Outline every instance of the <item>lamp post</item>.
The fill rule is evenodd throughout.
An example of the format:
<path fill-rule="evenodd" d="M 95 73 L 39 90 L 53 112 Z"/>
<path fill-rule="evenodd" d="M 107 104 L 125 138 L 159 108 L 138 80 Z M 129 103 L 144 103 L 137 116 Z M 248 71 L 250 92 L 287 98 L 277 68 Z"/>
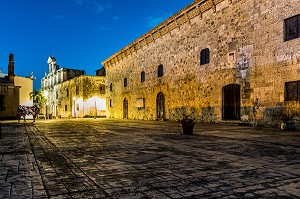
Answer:
<path fill-rule="evenodd" d="M 49 94 L 47 90 L 44 90 L 44 95 L 46 99 L 45 107 L 45 111 L 46 115 L 45 118 L 48 119 L 48 94 Z"/>
<path fill-rule="evenodd" d="M 73 97 L 74 103 L 74 116 L 76 119 L 76 112 L 75 107 L 76 97 Z"/>
<path fill-rule="evenodd" d="M 97 108 L 96 101 L 96 97 L 94 97 L 95 101 L 95 112 L 94 119 L 98 118 L 97 117 Z"/>
<path fill-rule="evenodd" d="M 48 102 L 46 102 L 46 119 L 50 119 L 48 117 Z"/>

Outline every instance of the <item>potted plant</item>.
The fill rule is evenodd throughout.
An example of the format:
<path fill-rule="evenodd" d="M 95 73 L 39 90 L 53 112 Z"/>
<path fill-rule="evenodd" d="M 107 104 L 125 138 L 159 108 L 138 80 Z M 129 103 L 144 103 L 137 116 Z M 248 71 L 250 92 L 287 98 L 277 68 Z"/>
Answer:
<path fill-rule="evenodd" d="M 186 135 L 191 135 L 193 134 L 193 130 L 194 126 L 196 123 L 195 119 L 190 115 L 183 114 L 182 118 L 179 121 L 182 127 L 182 133 Z"/>

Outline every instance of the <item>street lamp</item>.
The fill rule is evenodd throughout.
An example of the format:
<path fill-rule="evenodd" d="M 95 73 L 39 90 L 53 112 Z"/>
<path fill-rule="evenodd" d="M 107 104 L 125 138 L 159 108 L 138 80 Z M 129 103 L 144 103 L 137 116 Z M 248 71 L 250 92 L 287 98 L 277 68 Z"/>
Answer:
<path fill-rule="evenodd" d="M 94 119 L 98 118 L 97 117 L 97 108 L 96 99 L 98 98 L 94 97 L 95 101 L 95 112 Z"/>
<path fill-rule="evenodd" d="M 44 95 L 46 99 L 46 104 L 45 102 L 46 108 L 45 106 L 46 111 L 45 109 L 46 116 L 46 119 L 48 119 L 48 94 L 49 94 L 47 90 L 44 90 Z"/>
<path fill-rule="evenodd" d="M 75 111 L 75 105 L 76 97 L 73 97 L 74 103 L 74 116 L 76 119 L 76 111 L 75 113 L 76 109 Z"/>
<path fill-rule="evenodd" d="M 46 119 L 50 119 L 48 117 L 48 102 L 46 102 Z"/>

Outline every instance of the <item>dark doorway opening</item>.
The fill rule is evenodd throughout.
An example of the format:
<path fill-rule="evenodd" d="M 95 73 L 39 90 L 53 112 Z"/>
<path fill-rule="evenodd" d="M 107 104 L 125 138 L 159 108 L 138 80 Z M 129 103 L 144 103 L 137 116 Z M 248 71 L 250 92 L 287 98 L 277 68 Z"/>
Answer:
<path fill-rule="evenodd" d="M 123 119 L 128 119 L 128 100 L 125 98 L 123 102 Z"/>
<path fill-rule="evenodd" d="M 234 84 L 230 84 L 225 86 L 224 86 L 222 90 L 222 119 L 225 120 L 239 120 L 240 118 L 240 85 Z"/>
<path fill-rule="evenodd" d="M 157 117 L 158 120 L 164 120 L 165 118 L 165 98 L 163 93 L 161 92 L 159 93 L 158 93 L 156 101 Z"/>

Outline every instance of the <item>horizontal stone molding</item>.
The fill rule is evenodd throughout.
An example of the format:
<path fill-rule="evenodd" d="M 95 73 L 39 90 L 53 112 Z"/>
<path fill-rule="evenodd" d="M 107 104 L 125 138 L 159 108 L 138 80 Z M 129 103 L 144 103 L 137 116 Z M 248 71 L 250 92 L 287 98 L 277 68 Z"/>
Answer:
<path fill-rule="evenodd" d="M 195 1 L 178 12 L 154 28 L 136 40 L 102 62 L 103 67 L 108 67 L 114 64 L 120 60 L 135 52 L 144 46 L 151 43 L 162 36 L 181 26 L 186 23 L 189 23 L 191 19 L 197 16 L 202 16 L 203 13 L 208 11 L 212 8 L 216 12 L 216 5 L 226 0 L 195 0 Z M 228 0 L 230 4 L 230 2 L 232 1 Z"/>

